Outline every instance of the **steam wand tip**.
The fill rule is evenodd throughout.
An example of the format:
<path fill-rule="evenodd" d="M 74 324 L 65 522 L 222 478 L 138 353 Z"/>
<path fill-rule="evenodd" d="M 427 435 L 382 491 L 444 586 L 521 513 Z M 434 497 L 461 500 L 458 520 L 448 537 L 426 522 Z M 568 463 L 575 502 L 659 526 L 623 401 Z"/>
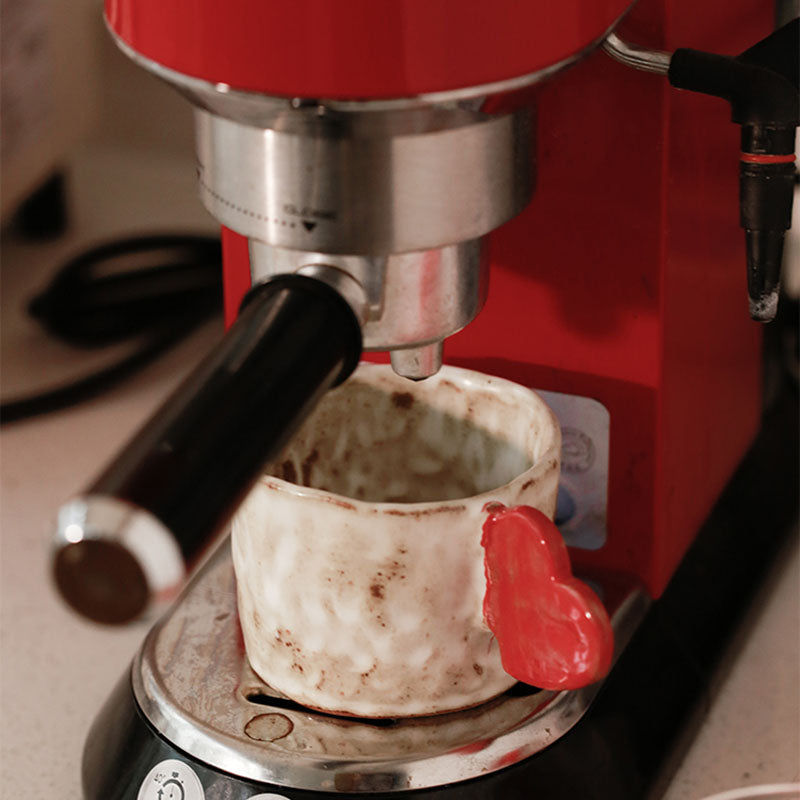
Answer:
<path fill-rule="evenodd" d="M 784 231 L 780 230 L 763 231 L 757 230 L 745 230 L 746 239 L 749 305 L 750 316 L 754 321 L 769 322 L 775 318 L 777 311 L 780 286 L 780 273 L 783 250 Z"/>

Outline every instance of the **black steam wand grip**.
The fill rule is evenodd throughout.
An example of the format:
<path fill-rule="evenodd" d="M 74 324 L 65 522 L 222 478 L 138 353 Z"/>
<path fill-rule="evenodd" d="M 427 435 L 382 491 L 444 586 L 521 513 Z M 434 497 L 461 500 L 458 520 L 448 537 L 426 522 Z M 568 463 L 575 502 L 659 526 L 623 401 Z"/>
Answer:
<path fill-rule="evenodd" d="M 668 76 L 673 86 L 727 99 L 731 104 L 733 121 L 742 126 L 740 168 L 740 222 L 745 231 L 750 315 L 758 321 L 770 321 L 776 315 L 780 281 L 780 272 L 785 231 L 790 228 L 795 176 L 795 128 L 800 123 L 799 60 L 800 20 L 795 19 L 740 55 L 729 57 L 687 49 L 678 49 L 671 57 Z"/>
<path fill-rule="evenodd" d="M 54 566 L 56 583 L 68 602 L 86 616 L 104 622 L 123 622 L 139 614 L 162 586 L 152 585 L 168 579 L 170 555 L 179 551 L 184 565 L 191 564 L 234 512 L 265 465 L 279 451 L 326 390 L 348 378 L 361 355 L 361 328 L 355 313 L 341 295 L 322 281 L 299 275 L 283 275 L 255 287 L 245 299 L 239 317 L 223 339 L 83 495 L 61 510 Z M 103 530 L 109 524 L 119 530 Z"/>

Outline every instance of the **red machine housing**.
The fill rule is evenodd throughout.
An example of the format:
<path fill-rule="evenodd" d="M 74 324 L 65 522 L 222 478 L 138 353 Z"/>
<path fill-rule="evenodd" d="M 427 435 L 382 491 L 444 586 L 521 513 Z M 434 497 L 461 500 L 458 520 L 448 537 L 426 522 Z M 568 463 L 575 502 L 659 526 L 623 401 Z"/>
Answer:
<path fill-rule="evenodd" d="M 106 0 L 106 17 L 113 31 L 137 52 L 162 65 L 186 75 L 266 94 L 318 98 L 359 99 L 402 97 L 469 87 L 521 76 L 566 60 L 603 37 L 630 4 L 630 0 L 559 0 L 558 4 L 513 0 L 241 0 Z"/>
<path fill-rule="evenodd" d="M 475 321 L 445 344 L 445 361 L 505 377 L 529 386 L 596 398 L 608 408 L 611 421 L 607 543 L 599 550 L 574 550 L 576 565 L 633 573 L 658 597 L 757 430 L 760 413 L 760 329 L 748 318 L 744 260 L 737 204 L 738 131 L 724 102 L 673 90 L 664 78 L 633 71 L 598 52 L 536 89 L 538 186 L 527 210 L 492 235 L 489 301 Z M 164 4 L 156 0 L 107 0 L 107 15 L 116 32 L 142 54 L 181 72 L 267 93 L 316 96 L 361 97 L 407 95 L 499 80 L 563 60 L 599 38 L 623 10 L 623 2 L 518 3 L 513 0 L 377 3 L 367 0 L 252 4 L 264 25 L 245 26 L 244 0 L 222 5 L 209 0 Z M 665 50 L 686 47 L 736 54 L 771 31 L 770 6 L 753 0 L 732 0 L 728 3 L 642 0 L 625 19 L 619 34 L 636 43 Z M 224 230 L 226 306 L 229 320 L 250 283 L 246 240 Z M 280 15 L 286 35 L 258 49 L 258 63 L 242 56 L 257 31 L 275 30 Z M 196 8 L 180 37 L 176 9 Z M 326 25 L 300 23 L 321 13 Z M 164 22 L 156 32 L 151 21 L 160 14 Z"/>

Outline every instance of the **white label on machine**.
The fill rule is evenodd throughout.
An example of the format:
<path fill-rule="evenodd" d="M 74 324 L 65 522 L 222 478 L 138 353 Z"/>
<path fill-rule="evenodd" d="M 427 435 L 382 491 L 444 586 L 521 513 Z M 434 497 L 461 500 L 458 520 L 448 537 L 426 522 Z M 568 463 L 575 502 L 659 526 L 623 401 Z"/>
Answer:
<path fill-rule="evenodd" d="M 562 433 L 562 454 L 558 501 L 555 521 L 568 546 L 592 550 L 601 548 L 606 541 L 609 462 L 609 444 L 610 416 L 608 410 L 599 401 L 589 398 L 547 391 L 538 391 L 558 417 Z"/>
<path fill-rule="evenodd" d="M 136 800 L 205 800 L 205 793 L 199 778 L 191 767 L 182 761 L 175 759 L 168 759 L 161 762 L 151 769 L 141 785 Z"/>

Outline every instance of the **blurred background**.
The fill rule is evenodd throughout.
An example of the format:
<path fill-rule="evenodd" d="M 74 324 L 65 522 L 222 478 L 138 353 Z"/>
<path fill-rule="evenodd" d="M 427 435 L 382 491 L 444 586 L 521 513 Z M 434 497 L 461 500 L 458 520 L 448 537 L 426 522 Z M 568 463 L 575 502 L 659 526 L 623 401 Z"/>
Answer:
<path fill-rule="evenodd" d="M 28 306 L 67 260 L 97 245 L 145 234 L 218 234 L 218 226 L 205 211 L 196 196 L 192 115 L 190 105 L 165 84 L 137 66 L 119 51 L 104 26 L 101 0 L 2 0 L 0 7 L 0 189 L 2 216 L 0 263 L 2 286 L 2 338 L 1 343 L 2 399 L 28 397 L 76 377 L 75 357 L 80 356 L 79 372 L 89 374 L 124 357 L 131 346 L 103 347 L 102 334 L 76 350 L 75 343 L 42 336 L 48 321 L 34 318 Z M 35 342 L 37 358 L 30 357 Z"/>
<path fill-rule="evenodd" d="M 0 106 L 2 110 L 2 213 L 4 222 L 34 190 L 59 170 L 67 169 L 77 148 L 118 145 L 190 158 L 193 150 L 190 106 L 177 101 L 174 92 L 139 68 L 119 52 L 104 28 L 101 0 L 73 0 L 68 3 L 49 0 L 1 0 L 2 27 L 0 31 Z"/>
<path fill-rule="evenodd" d="M 104 630 L 71 614 L 54 593 L 48 572 L 50 537 L 58 505 L 88 483 L 222 334 L 222 312 L 209 314 L 186 337 L 164 349 L 145 368 L 118 381 L 100 380 L 95 392 L 62 410 L 8 424 L 8 402 L 66 388 L 93 376 L 110 374 L 121 362 L 133 363 L 153 332 L 109 342 L 82 342 L 56 335 L 29 312 L 31 301 L 45 290 L 66 263 L 95 246 L 145 234 L 200 234 L 218 237 L 218 227 L 196 198 L 192 113 L 187 102 L 118 52 L 104 26 L 101 0 L 0 0 L 0 189 L 2 217 L 0 240 L 0 417 L 4 420 L 0 442 L 0 677 L 0 796 L 80 800 L 80 756 L 89 725 L 138 647 L 148 627 L 145 622 L 119 630 Z M 141 257 L 117 259 L 112 270 L 140 267 Z M 113 325 L 113 314 L 98 327 Z"/>

